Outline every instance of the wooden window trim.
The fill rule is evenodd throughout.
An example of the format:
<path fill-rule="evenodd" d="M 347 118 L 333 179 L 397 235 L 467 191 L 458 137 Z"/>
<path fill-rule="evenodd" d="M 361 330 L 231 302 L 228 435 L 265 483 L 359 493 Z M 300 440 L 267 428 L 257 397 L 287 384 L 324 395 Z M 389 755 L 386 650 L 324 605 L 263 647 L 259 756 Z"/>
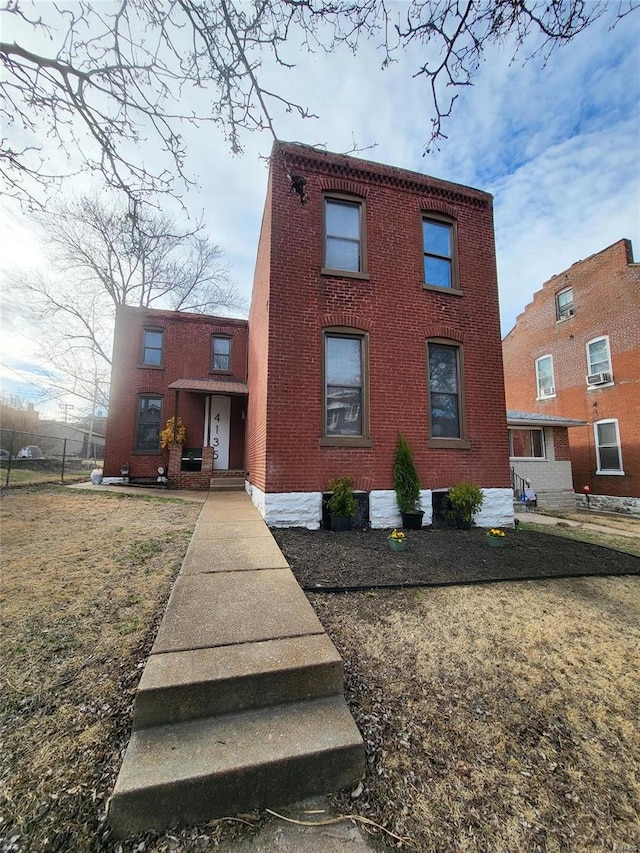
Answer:
<path fill-rule="evenodd" d="M 421 234 L 422 254 L 423 288 L 441 293 L 453 294 L 459 296 L 463 295 L 459 275 L 458 250 L 458 236 L 457 221 L 453 218 L 435 211 L 426 211 L 422 211 L 421 222 Z M 427 283 L 424 274 L 424 260 L 427 255 L 434 257 L 445 257 L 443 256 L 437 256 L 426 252 L 426 248 L 424 244 L 424 222 L 431 221 L 448 225 L 451 229 L 451 258 L 449 259 L 451 264 L 451 279 L 452 283 L 451 287 L 444 287 Z"/>
<path fill-rule="evenodd" d="M 468 437 L 467 426 L 464 373 L 464 346 L 458 341 L 446 338 L 435 337 L 427 339 L 426 348 L 427 410 L 428 434 L 427 447 L 431 448 L 467 450 L 471 448 L 471 443 Z M 430 344 L 449 346 L 456 349 L 457 355 L 458 402 L 460 437 L 435 437 L 431 435 L 432 426 L 431 411 L 431 397 L 429 359 L 429 348 Z"/>
<path fill-rule="evenodd" d="M 318 441 L 318 447 L 351 447 L 368 448 L 372 446 L 370 431 L 369 386 L 369 334 L 364 330 L 351 327 L 327 327 L 322 330 L 322 418 L 320 437 Z M 326 434 L 327 401 L 326 396 L 326 337 L 338 337 L 362 340 L 362 422 L 363 434 L 359 436 L 332 436 Z"/>
<path fill-rule="evenodd" d="M 618 418 L 605 418 L 597 420 L 593 424 L 595 449 L 597 468 L 595 474 L 598 476 L 625 476 L 622 453 L 622 444 L 620 435 L 619 422 Z M 608 424 L 612 422 L 615 426 L 616 436 L 616 445 L 618 454 L 620 469 L 607 469 L 601 467 L 600 447 L 604 445 L 599 444 L 598 427 L 604 424 Z"/>
<path fill-rule="evenodd" d="M 211 335 L 210 350 L 210 373 L 218 375 L 229 375 L 232 373 L 233 359 L 233 336 L 228 334 L 218 334 L 214 333 Z M 214 341 L 217 339 L 229 340 L 229 365 L 228 369 L 218 369 L 214 368 Z"/>
<path fill-rule="evenodd" d="M 162 426 L 164 403 L 164 397 L 162 394 L 150 393 L 139 393 L 136 399 L 136 414 L 134 440 L 134 446 L 132 452 L 133 455 L 142 455 L 147 456 L 154 455 L 158 455 L 162 453 L 162 449 L 158 441 L 158 449 L 149 450 L 139 449 L 138 444 L 141 409 L 141 401 L 144 399 L 160 400 L 160 431 Z"/>
<path fill-rule="evenodd" d="M 536 400 L 545 400 L 554 399 L 556 396 L 556 390 L 555 369 L 553 357 L 552 353 L 548 353 L 536 358 L 534 365 L 536 389 Z M 553 392 L 552 394 L 546 395 L 541 395 L 542 386 L 539 380 L 539 373 L 538 366 L 541 361 L 549 358 L 551 362 L 551 376 Z"/>
<path fill-rule="evenodd" d="M 567 320 L 572 318 L 575 314 L 573 294 L 573 285 L 569 285 L 562 288 L 555 293 L 555 302 L 556 322 L 564 322 Z M 571 303 L 572 307 L 569 309 L 572 313 L 565 316 L 561 316 L 561 311 L 559 302 L 561 295 L 569 291 L 571 291 L 572 296 Z"/>
<path fill-rule="evenodd" d="M 166 331 L 163 327 L 145 326 L 142 328 L 141 345 L 139 355 L 139 361 L 138 366 L 147 369 L 153 369 L 157 370 L 165 368 L 164 367 L 165 343 Z M 145 348 L 145 336 L 147 332 L 158 333 L 162 334 L 161 359 L 160 364 L 149 364 L 144 361 Z"/>
<path fill-rule="evenodd" d="M 328 191 L 323 193 L 322 250 L 322 266 L 320 271 L 321 275 L 343 278 L 352 278 L 366 280 L 370 279 L 368 272 L 367 234 L 366 221 L 366 202 L 364 198 L 346 193 Z M 342 270 L 327 266 L 326 260 L 327 242 L 327 226 L 326 217 L 327 203 L 332 200 L 357 205 L 359 209 L 360 243 L 360 270 Z"/>

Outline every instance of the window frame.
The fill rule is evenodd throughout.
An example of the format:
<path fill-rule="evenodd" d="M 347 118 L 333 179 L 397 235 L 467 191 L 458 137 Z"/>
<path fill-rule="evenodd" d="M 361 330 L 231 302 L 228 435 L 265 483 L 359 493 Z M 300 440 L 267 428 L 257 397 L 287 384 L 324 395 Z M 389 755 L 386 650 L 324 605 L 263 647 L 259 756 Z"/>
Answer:
<path fill-rule="evenodd" d="M 427 400 L 427 420 L 428 432 L 427 447 L 434 448 L 467 449 L 471 448 L 471 443 L 468 439 L 465 396 L 464 389 L 464 349 L 461 342 L 446 338 L 434 337 L 426 340 L 426 378 Z M 459 437 L 443 437 L 433 436 L 430 375 L 429 357 L 430 357 L 430 345 L 450 347 L 456 351 L 456 360 L 457 382 Z"/>
<path fill-rule="evenodd" d="M 596 475 L 611 476 L 624 476 L 625 474 L 623 466 L 622 451 L 618 419 L 610 418 L 597 420 L 593 422 L 594 432 L 594 444 L 597 464 Z M 615 446 L 610 444 L 606 445 L 601 444 L 599 440 L 598 428 L 605 424 L 614 424 L 616 436 L 616 448 L 618 453 L 619 469 L 611 469 L 603 468 L 601 464 L 600 448 L 605 446 L 610 447 Z"/>
<path fill-rule="evenodd" d="M 147 368 L 159 369 L 164 367 L 165 333 L 165 329 L 160 327 L 148 326 L 142 327 L 142 334 L 140 356 L 139 365 Z M 146 333 L 162 334 L 162 341 L 160 347 L 150 347 L 146 345 Z M 147 350 L 158 351 L 159 348 L 160 354 L 160 363 L 152 363 L 145 361 L 145 355 Z"/>
<path fill-rule="evenodd" d="M 325 192 L 323 196 L 322 249 L 322 263 L 321 274 L 336 277 L 345 277 L 369 280 L 368 268 L 366 222 L 366 202 L 364 198 L 346 193 L 334 192 Z M 357 206 L 359 214 L 359 270 L 340 269 L 327 265 L 327 249 L 329 236 L 340 236 L 327 234 L 327 207 L 331 202 L 338 204 Z"/>
<path fill-rule="evenodd" d="M 548 353 L 535 359 L 535 370 L 537 395 L 536 400 L 542 400 L 551 399 L 556 397 L 556 390 L 555 375 L 553 359 L 553 354 Z M 551 369 L 552 393 L 548 394 L 542 394 L 543 387 L 540 380 L 539 363 L 547 359 L 550 359 Z"/>
<path fill-rule="evenodd" d="M 454 293 L 461 296 L 461 288 L 459 279 L 458 260 L 458 245 L 457 222 L 454 218 L 435 212 L 423 211 L 421 218 L 422 266 L 423 289 L 444 293 Z M 439 225 L 447 225 L 450 230 L 450 256 L 445 256 L 426 251 L 424 227 L 426 222 L 432 222 Z M 447 260 L 450 265 L 450 274 L 451 286 L 447 287 L 428 283 L 425 274 L 425 261 L 428 256 L 441 260 Z"/>
<path fill-rule="evenodd" d="M 555 294 L 556 322 L 562 322 L 569 319 L 575 315 L 573 292 L 573 287 L 571 286 L 564 287 Z M 559 300 L 561 296 L 571 291 L 571 300 L 570 307 L 561 309 Z"/>
<path fill-rule="evenodd" d="M 233 338 L 233 336 L 225 333 L 212 333 L 210 347 L 210 373 L 221 374 L 231 374 L 232 370 Z M 214 346 L 216 340 L 224 340 L 228 341 L 229 347 L 229 351 L 227 355 L 228 361 L 228 366 L 226 369 L 222 368 L 216 368 L 214 365 Z"/>
<path fill-rule="evenodd" d="M 587 375 L 585 379 L 588 389 L 609 386 L 614 384 L 609 335 L 601 335 L 590 340 L 585 343 L 587 371 Z M 605 341 L 608 367 L 605 371 L 597 371 L 592 369 L 592 363 L 591 359 L 590 346 L 601 341 Z M 611 378 L 605 382 L 593 384 L 588 381 L 588 376 L 607 371 Z"/>
<path fill-rule="evenodd" d="M 351 327 L 327 327 L 322 329 L 321 343 L 322 347 L 322 419 L 319 446 L 354 447 L 371 447 L 372 443 L 370 435 L 369 386 L 369 332 Z M 357 339 L 361 344 L 361 352 L 362 434 L 358 436 L 331 435 L 327 433 L 327 342 L 328 338 Z"/>
<path fill-rule="evenodd" d="M 150 455 L 157 455 L 161 453 L 160 440 L 159 436 L 162 426 L 164 399 L 163 395 L 151 393 L 142 393 L 137 395 L 137 402 L 133 452 L 137 454 Z M 157 448 L 152 449 L 140 447 L 140 433 L 142 409 L 142 400 L 160 400 L 160 415 L 158 425 L 158 441 Z"/>
<path fill-rule="evenodd" d="M 547 459 L 547 452 L 545 431 L 543 427 L 535 427 L 531 426 L 521 427 L 512 426 L 508 427 L 509 453 L 510 458 L 521 460 L 537 461 Z M 541 443 L 542 455 L 517 456 L 514 454 L 513 435 L 515 431 L 522 432 L 527 432 L 531 434 L 535 432 L 541 434 Z M 530 448 L 534 451 L 533 442 L 533 436 L 531 435 Z"/>

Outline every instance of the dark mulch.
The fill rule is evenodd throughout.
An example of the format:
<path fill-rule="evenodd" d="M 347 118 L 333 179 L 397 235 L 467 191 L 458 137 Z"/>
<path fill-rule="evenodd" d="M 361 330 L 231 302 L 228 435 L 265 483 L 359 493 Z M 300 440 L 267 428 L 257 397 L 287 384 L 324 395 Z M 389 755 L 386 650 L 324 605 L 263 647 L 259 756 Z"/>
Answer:
<path fill-rule="evenodd" d="M 407 532 L 408 546 L 404 552 L 391 552 L 387 540 L 388 530 L 355 530 L 337 533 L 326 530 L 311 531 L 298 528 L 272 530 L 273 534 L 301 586 L 309 590 L 366 588 L 374 586 L 433 585 L 586 575 L 640 574 L 640 558 L 617 550 L 546 533 L 521 530 L 508 531 L 504 548 L 491 548 L 486 541 L 486 531 L 477 528 L 466 531 L 430 528 Z"/>

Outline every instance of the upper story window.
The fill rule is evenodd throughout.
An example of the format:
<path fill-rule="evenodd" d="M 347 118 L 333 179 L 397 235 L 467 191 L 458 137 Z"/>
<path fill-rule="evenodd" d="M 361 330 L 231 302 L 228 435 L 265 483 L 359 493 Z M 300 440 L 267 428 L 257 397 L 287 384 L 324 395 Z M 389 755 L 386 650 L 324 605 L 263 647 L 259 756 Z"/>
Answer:
<path fill-rule="evenodd" d="M 327 444 L 361 445 L 369 443 L 368 429 L 367 346 L 368 342 L 366 333 L 349 330 L 325 330 L 324 335 L 324 419 L 322 443 Z"/>
<path fill-rule="evenodd" d="M 455 252 L 456 246 L 456 233 L 455 224 L 444 219 L 424 217 L 423 225 L 424 282 L 426 286 L 451 289 L 458 289 Z"/>
<path fill-rule="evenodd" d="M 212 336 L 211 359 L 211 370 L 215 372 L 231 372 L 231 338 L 228 336 Z"/>
<path fill-rule="evenodd" d="M 161 430 L 162 412 L 162 397 L 142 395 L 138 397 L 138 407 L 136 425 L 135 450 L 139 452 L 157 453 L 160 449 L 159 435 Z"/>
<path fill-rule="evenodd" d="M 553 359 L 551 355 L 546 355 L 537 359 L 535 363 L 537 388 L 537 398 L 545 398 L 555 396 L 555 390 L 553 364 Z"/>
<path fill-rule="evenodd" d="M 595 440 L 597 459 L 597 474 L 606 474 L 623 475 L 624 471 L 622 466 L 621 449 L 618 421 L 613 419 L 599 421 L 594 423 Z"/>
<path fill-rule="evenodd" d="M 573 291 L 571 287 L 569 287 L 562 290 L 556 294 L 556 317 L 558 321 L 566 319 L 574 315 Z"/>
<path fill-rule="evenodd" d="M 436 441 L 438 446 L 444 446 L 443 441 L 452 440 L 456 443 L 452 446 L 460 446 L 460 442 L 464 437 L 464 413 L 462 389 L 462 349 L 460 345 L 444 341 L 429 341 L 427 347 L 428 368 L 429 418 L 429 437 Z"/>
<path fill-rule="evenodd" d="M 141 358 L 141 364 L 149 366 L 163 366 L 164 331 L 160 329 L 143 329 L 143 334 Z"/>
<path fill-rule="evenodd" d="M 324 271 L 331 271 L 360 274 L 366 273 L 366 245 L 364 229 L 364 202 L 346 197 L 334 196 L 326 196 L 324 214 Z"/>
<path fill-rule="evenodd" d="M 609 342 L 608 336 L 603 336 L 587 342 L 586 346 L 587 362 L 587 375 L 586 379 L 587 385 L 592 387 L 613 382 Z"/>
<path fill-rule="evenodd" d="M 544 433 L 542 428 L 509 428 L 509 434 L 510 456 L 517 458 L 545 458 L 545 452 Z"/>

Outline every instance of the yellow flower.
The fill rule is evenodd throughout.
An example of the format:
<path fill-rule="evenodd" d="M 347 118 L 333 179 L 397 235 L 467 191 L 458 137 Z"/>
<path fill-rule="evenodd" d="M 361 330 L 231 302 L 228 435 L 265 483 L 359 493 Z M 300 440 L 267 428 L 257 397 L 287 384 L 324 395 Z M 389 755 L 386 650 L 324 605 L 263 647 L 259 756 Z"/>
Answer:
<path fill-rule="evenodd" d="M 398 540 L 396 541 L 401 541 L 405 539 L 405 534 L 403 531 L 399 531 L 395 529 L 394 529 L 388 538 L 391 539 Z"/>
<path fill-rule="evenodd" d="M 506 534 L 505 533 L 505 532 L 501 530 L 496 528 L 491 528 L 487 533 L 488 536 L 491 536 L 500 538 L 504 538 Z"/>

